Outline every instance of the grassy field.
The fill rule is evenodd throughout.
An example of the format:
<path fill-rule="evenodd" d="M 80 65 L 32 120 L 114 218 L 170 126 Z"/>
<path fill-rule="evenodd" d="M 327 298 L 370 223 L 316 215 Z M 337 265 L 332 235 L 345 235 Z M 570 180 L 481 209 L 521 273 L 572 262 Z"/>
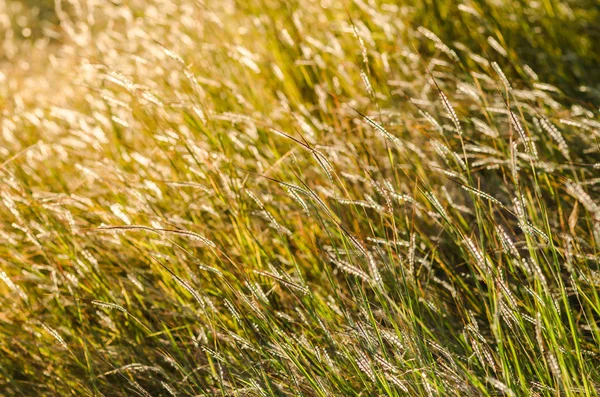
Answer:
<path fill-rule="evenodd" d="M 88 0 L 26 1 L 0 0 L 0 396 L 598 396 L 600 389 L 600 7 L 598 0 L 343 0 Z"/>

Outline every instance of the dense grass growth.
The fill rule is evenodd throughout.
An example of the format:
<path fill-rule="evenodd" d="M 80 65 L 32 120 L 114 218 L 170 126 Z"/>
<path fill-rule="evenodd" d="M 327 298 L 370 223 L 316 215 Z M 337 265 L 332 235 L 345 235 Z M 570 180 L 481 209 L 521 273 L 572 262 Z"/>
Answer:
<path fill-rule="evenodd" d="M 157 396 L 593 396 L 600 394 L 600 54 L 600 8 L 596 0 L 469 0 L 345 1 L 323 0 L 153 0 L 22 2 L 0 2 L 0 279 L 0 394 L 8 396 L 56 395 Z"/>

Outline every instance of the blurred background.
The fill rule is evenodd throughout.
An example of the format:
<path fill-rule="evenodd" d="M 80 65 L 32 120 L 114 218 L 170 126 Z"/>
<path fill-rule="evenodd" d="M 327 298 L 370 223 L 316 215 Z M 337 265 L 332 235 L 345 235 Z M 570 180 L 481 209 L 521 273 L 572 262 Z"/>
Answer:
<path fill-rule="evenodd" d="M 488 47 L 489 43 L 482 42 L 483 33 L 496 33 L 503 38 L 503 43 L 521 62 L 530 66 L 543 80 L 556 85 L 565 93 L 589 99 L 597 103 L 600 98 L 598 87 L 600 83 L 600 57 L 600 2 L 593 0 L 517 0 L 511 1 L 489 0 L 470 0 L 462 2 L 465 8 L 476 9 L 485 16 L 484 23 L 475 25 L 469 13 L 460 10 L 460 3 L 453 0 L 409 0 L 405 1 L 372 1 L 368 3 L 387 4 L 404 7 L 408 10 L 406 23 L 415 26 L 423 25 L 436 34 L 443 34 L 445 42 L 459 41 L 470 48 L 473 44 Z M 89 26 L 101 28 L 103 21 L 103 7 L 122 4 L 134 9 L 143 17 L 146 5 L 144 1 L 121 0 L 108 2 L 93 0 L 0 0 L 0 38 L 2 45 L 0 60 L 5 63 L 16 62 L 15 66 L 24 69 L 41 67 L 44 63 L 44 57 L 39 57 L 40 50 L 45 51 L 48 46 L 58 46 L 68 40 L 60 26 L 60 14 L 67 23 L 72 16 L 87 13 Z M 259 14 L 261 8 L 287 12 L 295 7 L 296 1 L 287 2 L 262 0 L 252 3 L 252 7 L 247 6 L 244 1 L 230 2 L 241 12 L 253 11 Z M 186 2 L 208 8 L 212 7 L 211 1 Z M 220 5 L 221 1 L 212 1 L 213 5 Z M 187 3 L 175 0 L 171 3 Z M 11 68 L 5 64 L 2 69 Z"/>

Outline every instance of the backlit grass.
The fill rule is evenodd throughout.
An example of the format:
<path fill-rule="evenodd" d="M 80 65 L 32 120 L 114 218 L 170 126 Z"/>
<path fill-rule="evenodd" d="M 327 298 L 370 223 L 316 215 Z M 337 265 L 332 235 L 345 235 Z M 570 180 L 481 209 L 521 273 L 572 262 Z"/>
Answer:
<path fill-rule="evenodd" d="M 179 0 L 59 1 L 0 1 L 0 394 L 10 396 L 54 395 L 155 396 L 597 396 L 600 390 L 600 116 L 600 8 L 594 0 L 487 1 L 271 0 Z"/>

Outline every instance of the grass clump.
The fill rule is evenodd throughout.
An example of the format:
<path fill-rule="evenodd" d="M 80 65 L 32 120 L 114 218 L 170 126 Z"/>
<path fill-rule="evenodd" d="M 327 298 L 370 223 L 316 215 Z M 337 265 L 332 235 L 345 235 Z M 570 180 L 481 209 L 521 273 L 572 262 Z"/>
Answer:
<path fill-rule="evenodd" d="M 41 32 L 32 33 L 39 10 L 14 2 L 1 2 L 4 56 L 1 69 L 0 222 L 0 386 L 4 395 L 279 396 L 597 396 L 600 388 L 599 355 L 600 144 L 598 45 L 599 10 L 593 1 L 406 1 L 190 1 L 128 0 L 109 2 L 57 1 Z"/>

